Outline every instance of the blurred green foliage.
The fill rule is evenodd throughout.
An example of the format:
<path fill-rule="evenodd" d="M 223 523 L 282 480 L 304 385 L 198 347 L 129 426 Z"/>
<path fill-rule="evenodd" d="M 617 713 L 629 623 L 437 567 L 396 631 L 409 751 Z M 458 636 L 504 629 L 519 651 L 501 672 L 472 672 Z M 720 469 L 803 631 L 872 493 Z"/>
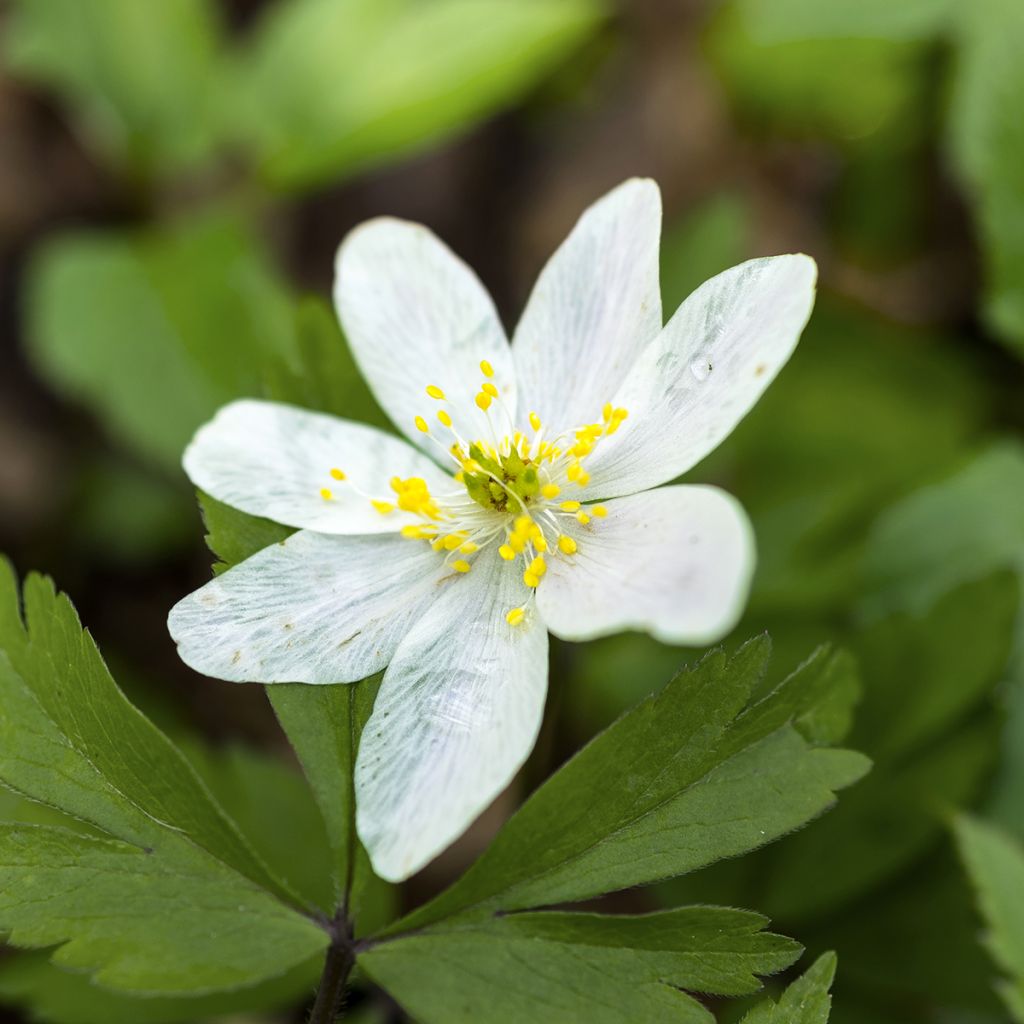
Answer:
<path fill-rule="evenodd" d="M 796 200 L 811 210 L 810 251 L 822 257 L 824 283 L 814 318 L 791 363 L 736 434 L 691 476 L 732 490 L 753 516 L 760 559 L 750 606 L 736 636 L 771 629 L 776 653 L 765 687 L 786 676 L 816 643 L 837 640 L 856 653 L 865 693 L 843 690 L 832 727 L 875 760 L 875 771 L 818 824 L 753 857 L 729 861 L 636 898 L 652 907 L 686 898 L 762 908 L 815 951 L 839 950 L 834 1024 L 1002 1024 L 1007 1018 L 991 980 L 1000 973 L 1009 1007 L 1022 974 L 1017 919 L 1024 795 L 1024 451 L 1020 441 L 1024 304 L 1024 5 L 1018 0 L 733 0 L 710 11 L 701 50 L 743 142 L 741 168 L 666 226 L 662 263 L 666 311 L 704 279 L 762 248 L 765 177 L 781 179 L 793 198 L 804 185 L 790 180 L 794 146 L 830 188 Z M 52 93 L 81 142 L 119 182 L 131 224 L 54 232 L 32 252 L 21 297 L 27 352 L 44 381 L 99 422 L 114 448 L 80 453 L 67 535 L 100 562 L 140 568 L 194 540 L 198 526 L 178 468 L 182 446 L 217 406 L 239 395 L 261 395 L 384 425 L 323 297 L 302 296 L 274 245 L 281 220 L 300 198 L 460 135 L 494 113 L 536 99 L 538 86 L 600 30 L 610 59 L 622 59 L 628 16 L 612 21 L 597 0 L 277 0 L 239 33 L 212 0 L 12 0 L 2 47 L 10 71 Z M 320 900 L 332 852 L 306 788 L 275 758 L 188 746 L 193 763 L 267 863 L 310 899 Z M 194 1019 L 299 1002 L 316 977 L 315 963 L 232 997 L 138 1002 L 103 991 L 29 953 L 0 964 L 0 999 L 64 1024 Z M 672 676 L 690 653 L 630 634 L 555 651 L 551 734 L 572 749 Z M 969 293 L 968 306 L 900 318 L 903 268 L 928 264 L 951 239 L 960 247 L 953 272 L 927 287 Z M 216 503 L 203 501 L 207 527 L 228 563 L 279 536 L 256 522 L 245 536 Z M 274 823 L 287 812 L 317 862 L 307 877 Z M 973 293 L 967 239 L 946 229 L 965 205 L 985 283 Z M 54 814 L 15 799 L 1 807 L 3 820 L 54 825 Z M 761 1005 L 746 1021 L 825 1020 Z M 566 751 L 541 744 L 535 775 L 543 779 Z M 813 971 L 819 1007 L 835 964 L 823 959 Z M 590 66 L 569 68 L 577 93 L 591 88 Z M 979 817 L 956 817 L 960 862 L 946 826 L 965 807 Z M 977 901 L 992 934 L 983 948 Z"/>

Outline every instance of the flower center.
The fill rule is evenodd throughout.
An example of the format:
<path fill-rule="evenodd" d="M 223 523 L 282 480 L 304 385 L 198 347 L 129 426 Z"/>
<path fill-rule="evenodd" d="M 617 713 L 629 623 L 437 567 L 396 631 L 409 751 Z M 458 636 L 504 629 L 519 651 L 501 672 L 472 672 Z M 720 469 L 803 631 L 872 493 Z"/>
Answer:
<path fill-rule="evenodd" d="M 578 550 L 578 541 L 565 530 L 573 522 L 586 528 L 607 515 L 606 507 L 564 497 L 566 489 L 585 487 L 591 478 L 584 465 L 602 439 L 615 433 L 628 416 L 628 411 L 605 403 L 600 420 L 549 438 L 537 412 L 529 413 L 530 434 L 516 429 L 493 381 L 494 370 L 486 360 L 479 365 L 484 378 L 474 403 L 484 412 L 498 442 L 463 437 L 452 418 L 444 391 L 435 385 L 426 386 L 426 396 L 442 405 L 435 415 L 445 439 L 439 439 L 423 416 L 415 416 L 415 424 L 457 468 L 452 477 L 460 486 L 434 496 L 423 478 L 391 478 L 392 497 L 368 495 L 347 484 L 382 515 L 391 515 L 397 509 L 413 514 L 419 521 L 402 526 L 401 533 L 407 538 L 429 542 L 436 551 L 446 551 L 446 561 L 454 572 L 467 573 L 472 570 L 472 556 L 490 543 L 498 543 L 498 555 L 510 564 L 520 562 L 528 602 L 546 572 L 549 556 L 571 560 Z M 526 603 L 507 612 L 506 619 L 512 626 L 523 622 L 529 610 Z M 347 477 L 340 468 L 329 470 L 332 480 L 346 483 Z M 325 486 L 319 493 L 325 501 L 335 500 L 334 490 Z M 494 419 L 504 419 L 504 429 L 497 429 Z"/>

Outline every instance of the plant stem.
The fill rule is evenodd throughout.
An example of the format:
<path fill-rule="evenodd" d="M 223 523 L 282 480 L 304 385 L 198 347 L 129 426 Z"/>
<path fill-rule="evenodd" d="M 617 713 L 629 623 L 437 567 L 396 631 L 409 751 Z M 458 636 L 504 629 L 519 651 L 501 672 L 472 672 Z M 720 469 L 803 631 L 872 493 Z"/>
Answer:
<path fill-rule="evenodd" d="M 309 1024 L 335 1024 L 339 1017 L 345 993 L 346 983 L 355 961 L 355 952 L 351 936 L 342 933 L 332 943 L 327 952 L 324 966 L 314 1005 L 309 1020 Z"/>

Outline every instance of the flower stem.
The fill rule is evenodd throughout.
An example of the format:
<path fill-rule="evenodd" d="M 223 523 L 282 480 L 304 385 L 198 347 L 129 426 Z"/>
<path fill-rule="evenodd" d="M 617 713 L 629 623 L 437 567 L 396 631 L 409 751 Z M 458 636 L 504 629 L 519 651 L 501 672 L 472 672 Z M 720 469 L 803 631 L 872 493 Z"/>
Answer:
<path fill-rule="evenodd" d="M 309 1020 L 309 1024 L 334 1024 L 340 1017 L 347 981 L 355 962 L 355 951 L 351 936 L 347 934 L 339 934 L 328 948 L 320 983 L 313 1008 Z"/>

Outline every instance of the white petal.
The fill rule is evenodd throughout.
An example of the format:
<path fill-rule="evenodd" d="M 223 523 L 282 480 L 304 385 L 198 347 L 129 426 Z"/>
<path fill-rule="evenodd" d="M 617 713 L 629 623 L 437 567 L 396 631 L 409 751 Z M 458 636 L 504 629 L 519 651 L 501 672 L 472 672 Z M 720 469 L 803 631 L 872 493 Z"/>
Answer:
<path fill-rule="evenodd" d="M 538 592 L 538 609 L 549 630 L 565 640 L 584 640 L 628 629 L 643 630 L 666 642 L 704 645 L 718 640 L 734 626 L 744 606 L 755 561 L 753 535 L 747 517 L 735 499 L 716 488 L 703 486 L 671 486 L 607 502 L 608 517 L 568 530 L 579 546 L 575 556 L 552 556 Z"/>
<path fill-rule="evenodd" d="M 661 224 L 661 200 L 657 185 L 651 180 L 633 179 L 617 187 L 589 208 L 542 271 L 514 335 L 513 348 L 519 389 L 521 418 L 533 410 L 556 432 L 600 420 L 602 406 L 612 399 L 643 348 L 655 338 L 662 326 L 659 278 L 659 244 Z"/>
<path fill-rule="evenodd" d="M 331 683 L 356 682 L 384 668 L 413 622 L 455 579 L 456 574 L 443 567 L 443 557 L 425 543 L 393 535 L 339 537 L 303 531 L 258 553 L 180 601 L 171 611 L 167 624 L 183 660 L 198 672 L 230 681 Z"/>
<path fill-rule="evenodd" d="M 359 226 L 346 237 L 337 254 L 334 294 L 337 311 L 354 356 L 378 402 L 401 431 L 433 455 L 437 452 L 414 426 L 415 416 L 422 415 L 441 439 L 451 439 L 437 424 L 436 415 L 440 408 L 447 408 L 463 438 L 489 438 L 493 434 L 487 418 L 473 402 L 484 380 L 479 363 L 487 359 L 495 371 L 493 381 L 510 416 L 515 414 L 515 382 L 510 349 L 492 300 L 472 270 L 424 226 L 389 218 L 378 218 Z M 441 404 L 426 395 L 427 385 L 441 387 L 450 404 Z M 496 406 L 490 411 L 495 423 L 504 424 L 503 416 Z"/>
<path fill-rule="evenodd" d="M 404 640 L 387 670 L 371 717 L 363 733 L 356 766 L 357 828 L 378 875 L 396 882 L 414 873 L 452 842 L 511 780 L 532 749 L 541 722 L 547 679 L 547 633 L 535 613 L 515 627 L 506 623 L 506 613 L 526 597 L 519 572 L 499 559 L 493 550 L 482 553 L 470 573 L 428 610 Z"/>
<path fill-rule="evenodd" d="M 749 411 L 791 355 L 813 308 L 816 267 L 812 259 L 801 254 L 750 260 L 707 281 L 686 300 L 655 341 L 646 348 L 613 401 L 628 411 L 628 418 L 616 434 L 601 440 L 585 465 L 592 479 L 585 493 L 604 497 L 633 493 L 672 480 L 696 464 L 722 442 Z"/>
<path fill-rule="evenodd" d="M 394 476 L 424 478 L 434 494 L 452 489 L 455 484 L 428 459 L 404 442 L 366 425 L 273 402 L 242 400 L 226 405 L 196 435 L 184 454 L 184 467 L 191 481 L 216 499 L 250 514 L 266 517 L 283 524 L 332 534 L 397 532 L 402 526 L 419 520 L 399 510 L 383 516 L 365 495 L 389 501 L 395 498 L 388 481 Z M 332 468 L 343 469 L 347 480 L 338 482 L 329 475 Z M 323 487 L 332 492 L 329 501 L 320 493 Z"/>

